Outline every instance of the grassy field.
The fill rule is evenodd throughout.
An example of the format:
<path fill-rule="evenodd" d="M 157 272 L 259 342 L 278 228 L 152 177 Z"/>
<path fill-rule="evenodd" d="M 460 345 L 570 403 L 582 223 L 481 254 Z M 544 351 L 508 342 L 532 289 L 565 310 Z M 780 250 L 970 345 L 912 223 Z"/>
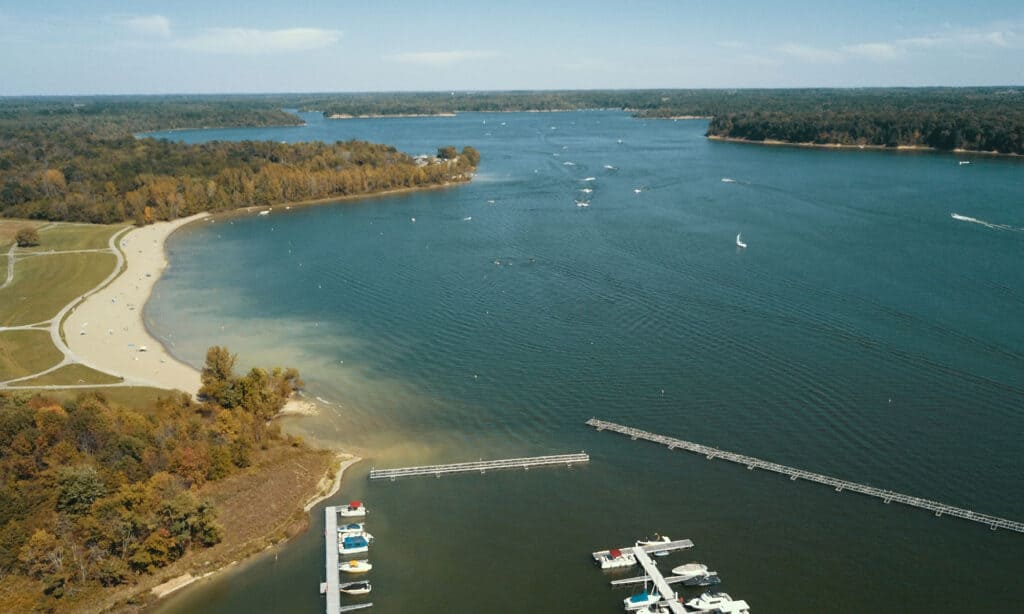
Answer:
<path fill-rule="evenodd" d="M 43 221 L 16 219 L 2 219 L 0 222 L 0 250 L 6 251 L 15 241 L 15 234 L 22 228 L 28 226 L 35 228 L 39 228 L 48 223 Z"/>
<path fill-rule="evenodd" d="M 34 323 L 51 319 L 66 305 L 76 297 L 97 285 L 111 273 L 116 263 L 115 255 L 107 253 L 77 253 L 34 256 L 19 258 L 15 264 L 14 281 L 8 286 L 0 290 L 0 325 L 8 326 Z"/>
<path fill-rule="evenodd" d="M 119 383 L 122 379 L 80 364 L 69 364 L 43 376 L 19 382 L 18 385 L 31 386 L 66 385 L 99 384 Z"/>
<path fill-rule="evenodd" d="M 42 330 L 17 330 L 0 333 L 0 381 L 21 377 L 42 371 L 59 363 L 63 357 L 60 351 L 52 344 L 48 331 Z"/>
<path fill-rule="evenodd" d="M 110 225 L 60 224 L 51 226 L 39 232 L 40 240 L 40 245 L 30 248 L 24 248 L 25 252 L 36 252 L 61 251 L 108 248 L 109 239 L 115 233 L 125 227 L 124 225 Z"/>

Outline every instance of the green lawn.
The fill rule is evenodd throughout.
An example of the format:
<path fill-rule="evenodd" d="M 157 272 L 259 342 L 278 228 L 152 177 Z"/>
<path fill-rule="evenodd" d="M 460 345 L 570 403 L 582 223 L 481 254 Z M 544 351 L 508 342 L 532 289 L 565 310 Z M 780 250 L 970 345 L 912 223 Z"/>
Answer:
<path fill-rule="evenodd" d="M 9 286 L 0 290 L 0 325 L 12 326 L 43 321 L 52 318 L 66 305 L 78 296 L 96 286 L 112 272 L 116 263 L 116 256 L 108 253 L 74 253 L 20 257 L 15 263 L 14 280 Z"/>
<path fill-rule="evenodd" d="M 98 225 L 60 224 L 53 225 L 39 232 L 40 246 L 24 249 L 28 252 L 39 252 L 90 249 L 101 249 L 108 248 L 109 239 L 116 232 L 126 225 Z"/>
<path fill-rule="evenodd" d="M 18 330 L 0 333 L 0 381 L 6 380 L 33 374 L 51 367 L 59 363 L 63 356 L 52 343 L 48 331 L 42 330 Z"/>
<path fill-rule="evenodd" d="M 119 383 L 121 379 L 103 372 L 78 364 L 70 364 L 45 375 L 35 378 L 18 382 L 19 386 L 73 385 L 90 384 L 100 384 Z"/>

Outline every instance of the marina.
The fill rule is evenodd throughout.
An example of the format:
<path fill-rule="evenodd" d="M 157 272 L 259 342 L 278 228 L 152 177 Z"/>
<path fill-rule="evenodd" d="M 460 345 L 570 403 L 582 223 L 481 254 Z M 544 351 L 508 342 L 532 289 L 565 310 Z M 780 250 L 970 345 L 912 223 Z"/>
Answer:
<path fill-rule="evenodd" d="M 372 607 L 373 603 L 365 603 L 342 606 L 341 602 L 340 567 L 339 556 L 340 552 L 338 524 L 339 510 L 338 506 L 327 506 L 324 511 L 325 515 L 325 527 L 324 531 L 325 543 L 325 563 L 326 581 L 320 589 L 326 594 L 326 614 L 335 614 Z"/>
<path fill-rule="evenodd" d="M 905 505 L 933 511 L 936 516 L 948 515 L 988 525 L 993 530 L 1001 528 L 1024 533 L 1024 523 L 984 514 L 938 502 L 835 478 L 699 444 L 669 437 L 597 419 L 591 418 L 585 422 L 599 431 L 608 430 L 628 436 L 633 440 L 642 439 L 667 446 L 670 450 L 681 449 L 703 455 L 709 460 L 719 458 L 746 466 L 750 470 L 758 468 L 788 476 L 792 480 L 802 479 L 831 486 L 838 492 L 846 490 L 880 498 L 887 504 L 894 501 Z"/>
<path fill-rule="evenodd" d="M 431 476 L 439 477 L 450 474 L 477 472 L 482 474 L 492 470 L 521 469 L 528 470 L 533 467 L 556 465 L 565 465 L 570 468 L 573 464 L 590 462 L 589 455 L 582 453 L 517 458 L 438 465 L 418 466 L 390 469 L 371 469 L 369 479 L 373 480 L 388 479 L 393 480 L 404 477 Z"/>
<path fill-rule="evenodd" d="M 670 586 L 648 554 L 655 551 L 666 551 L 671 552 L 694 547 L 690 539 L 685 539 L 642 546 L 635 546 L 612 549 L 620 552 L 626 556 L 635 557 L 636 562 L 644 568 L 646 581 L 652 582 L 657 590 L 657 594 L 663 598 L 673 614 L 682 614 L 686 611 L 675 596 Z M 594 560 L 600 562 L 602 558 L 609 556 L 610 550 L 604 550 L 591 553 Z"/>

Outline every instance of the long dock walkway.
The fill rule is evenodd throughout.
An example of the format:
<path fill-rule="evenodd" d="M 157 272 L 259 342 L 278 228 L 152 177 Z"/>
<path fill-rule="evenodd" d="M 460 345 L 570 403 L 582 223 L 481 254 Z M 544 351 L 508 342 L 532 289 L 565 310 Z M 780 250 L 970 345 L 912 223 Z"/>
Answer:
<path fill-rule="evenodd" d="M 472 472 L 486 473 L 491 470 L 520 469 L 528 470 L 532 467 L 552 465 L 562 465 L 571 466 L 578 463 L 584 463 L 589 461 L 589 455 L 582 453 L 517 458 L 438 465 L 419 466 L 390 469 L 371 469 L 369 477 L 371 480 L 386 479 L 394 480 L 401 477 L 432 476 L 438 477 L 449 474 Z"/>
<path fill-rule="evenodd" d="M 631 549 L 638 563 L 642 566 L 656 588 L 664 603 L 667 604 L 673 614 L 685 614 L 686 610 L 679 601 L 675 593 L 671 587 L 665 580 L 661 573 L 644 548 L 636 547 Z"/>
<path fill-rule="evenodd" d="M 327 590 L 326 595 L 326 614 L 339 614 L 341 610 L 339 583 L 339 556 L 337 523 L 338 515 L 336 506 L 326 506 L 325 511 L 325 543 L 326 557 L 325 561 Z"/>
<path fill-rule="evenodd" d="M 1001 528 L 1024 533 L 1024 523 L 984 514 L 934 501 L 860 484 L 767 461 L 653 433 L 593 418 L 585 422 L 599 431 L 608 430 L 628 436 L 634 440 L 642 439 L 667 446 L 670 450 L 682 449 L 706 456 L 709 460 L 719 458 L 743 465 L 751 470 L 758 468 L 789 476 L 791 480 L 803 479 L 831 486 L 838 492 L 847 490 L 879 498 L 888 504 L 893 501 L 907 505 L 933 511 L 936 516 L 948 515 L 988 525 L 993 530 Z"/>

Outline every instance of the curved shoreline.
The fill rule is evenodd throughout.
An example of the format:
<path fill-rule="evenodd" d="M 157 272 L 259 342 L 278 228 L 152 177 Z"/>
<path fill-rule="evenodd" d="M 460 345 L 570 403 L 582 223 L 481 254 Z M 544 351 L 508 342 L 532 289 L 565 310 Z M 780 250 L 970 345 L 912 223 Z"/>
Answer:
<path fill-rule="evenodd" d="M 151 296 L 153 288 L 168 265 L 165 248 L 167 238 L 179 228 L 210 215 L 202 212 L 189 217 L 132 229 L 118 238 L 117 246 L 124 256 L 124 266 L 120 273 L 104 287 L 89 296 L 72 310 L 63 321 L 62 327 L 68 347 L 87 364 L 128 380 L 170 390 L 177 389 L 195 396 L 200 386 L 199 371 L 174 357 L 160 341 L 151 334 L 144 322 L 144 307 Z"/>
<path fill-rule="evenodd" d="M 959 155 L 975 155 L 1008 158 L 1022 158 L 1024 155 L 1013 153 L 1004 153 L 996 151 L 989 151 L 971 150 L 959 148 L 948 150 L 918 145 L 899 145 L 892 147 L 881 145 L 857 145 L 834 143 L 793 142 L 774 139 L 754 140 L 737 137 L 729 137 L 717 135 L 705 135 L 708 140 L 724 142 L 774 146 L 838 150 L 862 150 L 900 152 L 920 152 L 949 153 Z"/>

